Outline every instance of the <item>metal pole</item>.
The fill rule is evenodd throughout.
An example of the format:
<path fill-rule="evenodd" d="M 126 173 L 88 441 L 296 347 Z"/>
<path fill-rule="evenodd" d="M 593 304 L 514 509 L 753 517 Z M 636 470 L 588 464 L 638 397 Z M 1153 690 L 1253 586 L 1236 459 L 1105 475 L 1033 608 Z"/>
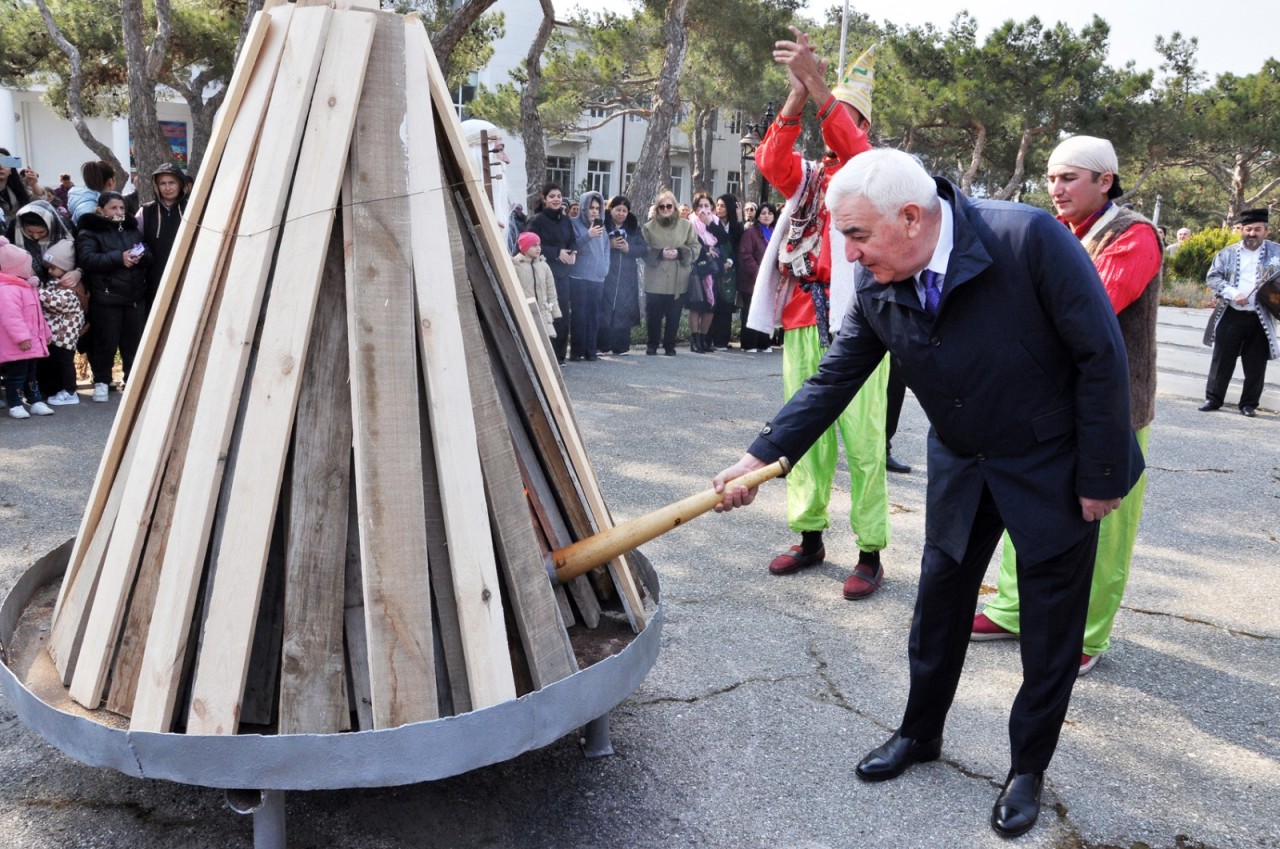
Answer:
<path fill-rule="evenodd" d="M 1159 225 L 1162 205 L 1162 194 L 1157 194 L 1155 201 L 1154 208 L 1151 220 L 1154 225 Z"/>
<path fill-rule="evenodd" d="M 841 79 L 845 69 L 847 33 L 849 9 L 849 0 L 845 0 L 842 17 L 840 43 L 839 58 L 836 73 L 836 80 Z"/>

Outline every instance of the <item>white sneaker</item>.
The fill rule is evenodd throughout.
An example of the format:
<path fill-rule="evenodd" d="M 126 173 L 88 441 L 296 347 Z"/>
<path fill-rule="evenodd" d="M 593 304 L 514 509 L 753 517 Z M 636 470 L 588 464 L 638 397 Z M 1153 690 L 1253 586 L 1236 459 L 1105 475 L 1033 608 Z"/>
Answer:
<path fill-rule="evenodd" d="M 19 405 L 18 406 L 10 407 L 9 412 L 10 417 L 17 419 L 26 419 L 30 418 L 30 413 L 23 406 Z"/>
<path fill-rule="evenodd" d="M 92 399 L 95 402 L 103 403 L 108 401 L 109 387 L 107 383 L 96 383 L 94 386 Z"/>
<path fill-rule="evenodd" d="M 65 390 L 60 390 L 57 394 L 46 399 L 47 403 L 52 406 L 75 405 L 79 403 L 79 396 L 75 393 L 70 393 Z"/>
<path fill-rule="evenodd" d="M 38 416 L 44 416 L 51 415 L 55 412 L 43 401 L 39 401 L 32 404 L 30 408 L 30 414 Z"/>

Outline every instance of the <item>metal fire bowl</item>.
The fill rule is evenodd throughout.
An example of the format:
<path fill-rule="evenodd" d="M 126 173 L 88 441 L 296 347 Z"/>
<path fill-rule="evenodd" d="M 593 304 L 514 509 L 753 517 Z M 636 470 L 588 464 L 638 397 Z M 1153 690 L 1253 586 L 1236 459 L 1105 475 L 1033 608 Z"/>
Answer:
<path fill-rule="evenodd" d="M 640 685 L 658 655 L 663 615 L 660 602 L 646 626 L 625 649 L 562 680 L 519 698 L 469 713 L 382 730 L 327 734 L 206 736 L 118 730 L 50 706 L 29 691 L 6 664 L 0 662 L 0 687 L 24 724 L 70 757 L 87 765 L 111 768 L 128 775 L 214 788 L 259 788 L 263 790 L 321 790 L 402 785 L 445 778 L 506 760 L 547 745 L 602 717 Z M 69 541 L 34 563 L 20 578 L 0 607 L 0 642 L 9 646 L 19 620 L 38 590 L 65 573 L 73 540 Z M 659 602 L 659 585 L 651 564 L 642 556 L 634 556 L 646 585 Z"/>

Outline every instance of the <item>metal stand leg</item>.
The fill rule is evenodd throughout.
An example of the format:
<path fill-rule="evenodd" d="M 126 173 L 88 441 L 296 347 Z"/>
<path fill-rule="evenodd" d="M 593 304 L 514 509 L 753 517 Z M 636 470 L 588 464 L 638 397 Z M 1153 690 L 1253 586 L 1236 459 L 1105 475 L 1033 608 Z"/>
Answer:
<path fill-rule="evenodd" d="M 286 815 L 284 791 L 268 790 L 227 790 L 225 796 L 228 806 L 238 814 L 253 814 L 255 849 L 286 849 Z"/>
<path fill-rule="evenodd" d="M 595 758 L 613 755 L 615 753 L 611 743 L 609 719 L 609 714 L 607 713 L 589 722 L 585 729 L 585 737 L 584 752 L 587 758 Z"/>

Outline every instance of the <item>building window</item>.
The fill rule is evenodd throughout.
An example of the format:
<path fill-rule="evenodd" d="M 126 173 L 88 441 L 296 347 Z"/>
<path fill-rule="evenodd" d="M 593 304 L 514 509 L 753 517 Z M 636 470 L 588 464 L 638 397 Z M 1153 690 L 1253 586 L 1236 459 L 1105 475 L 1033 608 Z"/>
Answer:
<path fill-rule="evenodd" d="M 684 166 L 672 166 L 671 175 L 671 189 L 678 200 L 683 199 L 683 182 Z"/>
<path fill-rule="evenodd" d="M 726 129 L 729 134 L 736 137 L 741 135 L 743 131 L 743 114 L 740 110 L 734 112 L 728 121 L 726 121 Z"/>
<path fill-rule="evenodd" d="M 716 188 L 718 180 L 718 169 L 711 169 L 709 174 L 708 187 L 709 185 L 708 193 L 714 197 L 718 194 Z"/>
<path fill-rule="evenodd" d="M 608 109 L 603 106 L 590 106 L 587 111 L 589 118 L 594 119 L 602 119 L 608 117 Z"/>
<path fill-rule="evenodd" d="M 727 171 L 726 193 L 731 194 L 741 199 L 741 172 L 737 171 Z"/>
<path fill-rule="evenodd" d="M 566 194 L 572 191 L 574 185 L 573 174 L 573 161 L 571 157 L 555 156 L 547 156 L 546 161 L 546 181 L 558 184 Z"/>
<path fill-rule="evenodd" d="M 456 87 L 452 93 L 454 105 L 460 119 L 464 120 L 470 117 L 468 106 L 476 96 L 478 84 L 478 73 L 472 72 L 465 82 Z"/>
<path fill-rule="evenodd" d="M 608 199 L 610 193 L 610 184 L 612 169 L 612 162 L 604 160 L 588 160 L 587 167 L 586 183 L 589 190 L 597 191 Z"/>

